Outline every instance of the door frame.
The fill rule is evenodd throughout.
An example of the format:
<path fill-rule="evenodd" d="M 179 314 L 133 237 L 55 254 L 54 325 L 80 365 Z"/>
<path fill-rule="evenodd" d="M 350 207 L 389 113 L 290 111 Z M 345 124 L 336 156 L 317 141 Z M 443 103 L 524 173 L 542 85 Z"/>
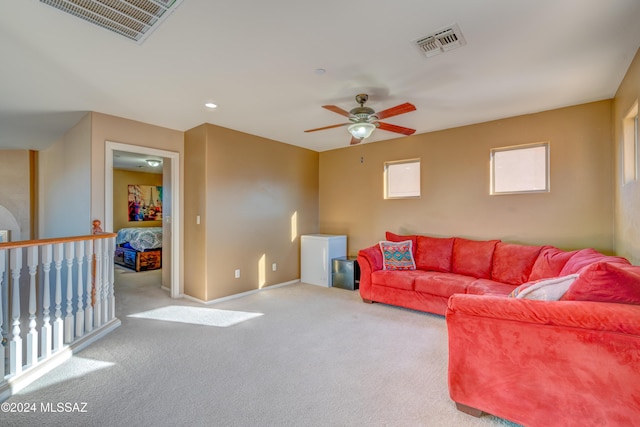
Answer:
<path fill-rule="evenodd" d="M 115 142 L 105 140 L 105 230 L 113 230 L 113 161 L 114 151 L 123 151 L 161 157 L 170 160 L 171 204 L 171 211 L 169 216 L 163 218 L 163 227 L 168 222 L 171 227 L 171 257 L 170 294 L 172 298 L 179 298 L 183 296 L 183 290 L 181 284 L 181 253 L 180 248 L 181 236 L 180 232 L 181 214 L 180 208 L 181 204 L 180 154 L 176 152 Z"/>

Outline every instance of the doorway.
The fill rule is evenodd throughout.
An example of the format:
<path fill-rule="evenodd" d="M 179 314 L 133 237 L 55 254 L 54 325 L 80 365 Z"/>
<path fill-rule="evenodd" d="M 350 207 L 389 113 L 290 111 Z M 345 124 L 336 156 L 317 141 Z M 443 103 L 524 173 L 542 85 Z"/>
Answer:
<path fill-rule="evenodd" d="M 180 277 L 181 254 L 180 247 L 180 223 L 181 219 L 180 204 L 180 163 L 179 153 L 175 152 L 120 143 L 107 141 L 105 142 L 105 230 L 113 230 L 113 167 L 114 151 L 120 151 L 159 157 L 163 159 L 163 165 L 162 169 L 164 194 L 162 227 L 163 231 L 163 263 L 162 286 L 170 289 L 171 298 L 181 298 L 183 294 Z"/>

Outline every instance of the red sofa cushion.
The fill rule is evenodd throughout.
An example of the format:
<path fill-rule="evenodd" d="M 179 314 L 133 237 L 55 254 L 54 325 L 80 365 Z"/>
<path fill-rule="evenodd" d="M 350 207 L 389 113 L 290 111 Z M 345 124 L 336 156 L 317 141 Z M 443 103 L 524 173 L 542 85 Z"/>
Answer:
<path fill-rule="evenodd" d="M 415 256 L 416 266 L 420 270 L 444 272 L 451 272 L 451 261 L 453 248 L 454 238 L 440 238 L 425 236 L 418 236 Z"/>
<path fill-rule="evenodd" d="M 385 236 L 387 241 L 396 242 L 400 242 L 408 240 L 412 240 L 412 253 L 415 258 L 415 254 L 417 245 L 417 235 L 398 235 L 394 233 L 387 231 Z"/>
<path fill-rule="evenodd" d="M 492 265 L 491 280 L 514 285 L 520 285 L 528 280 L 534 264 L 542 248 L 541 246 L 530 246 L 508 243 L 498 242 L 495 248 Z"/>
<path fill-rule="evenodd" d="M 567 262 L 559 274 L 559 276 L 564 276 L 575 273 L 579 273 L 582 268 L 598 262 L 606 262 L 630 265 L 629 261 L 622 257 L 611 256 L 607 256 L 591 248 L 585 248 L 587 249 L 578 250 Z"/>
<path fill-rule="evenodd" d="M 577 253 L 576 251 L 567 252 L 552 246 L 544 246 L 541 251 L 534 264 L 528 280 L 532 281 L 554 277 L 558 277 L 564 266 L 571 257 Z"/>
<path fill-rule="evenodd" d="M 372 273 L 371 278 L 371 283 L 374 285 L 410 290 L 414 290 L 414 280 L 423 272 L 416 270 L 406 270 L 402 271 L 386 270 L 379 270 Z"/>
<path fill-rule="evenodd" d="M 491 279 L 492 261 L 495 247 L 499 240 L 479 241 L 460 238 L 455 238 L 453 246 L 452 261 L 452 272 L 478 278 Z"/>
<path fill-rule="evenodd" d="M 569 288 L 561 299 L 569 301 L 582 301 L 609 302 L 635 304 L 640 305 L 640 267 L 634 266 L 625 266 L 620 264 L 605 262 L 598 262 L 587 267 L 580 272 L 579 276 L 576 280 Z"/>
<path fill-rule="evenodd" d="M 486 295 L 491 295 L 508 296 L 516 287 L 515 285 L 507 284 L 502 282 L 498 282 L 488 279 L 477 279 L 469 285 L 466 292 L 467 294 Z"/>
<path fill-rule="evenodd" d="M 443 272 L 427 271 L 416 277 L 414 284 L 415 290 L 418 292 L 424 292 L 433 295 L 448 297 L 455 293 L 466 293 L 466 289 L 472 282 L 476 280 L 474 277 L 466 276 L 458 274 Z"/>

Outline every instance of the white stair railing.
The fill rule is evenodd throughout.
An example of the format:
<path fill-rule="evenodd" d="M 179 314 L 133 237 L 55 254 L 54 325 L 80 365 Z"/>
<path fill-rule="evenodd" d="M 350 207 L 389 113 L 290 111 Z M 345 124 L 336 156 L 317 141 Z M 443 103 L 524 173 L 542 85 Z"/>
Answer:
<path fill-rule="evenodd" d="M 54 239 L 0 243 L 0 339 L 0 402 L 8 397 L 89 344 L 119 326 L 120 322 L 115 316 L 113 257 L 115 246 L 115 233 L 102 233 L 93 235 Z"/>

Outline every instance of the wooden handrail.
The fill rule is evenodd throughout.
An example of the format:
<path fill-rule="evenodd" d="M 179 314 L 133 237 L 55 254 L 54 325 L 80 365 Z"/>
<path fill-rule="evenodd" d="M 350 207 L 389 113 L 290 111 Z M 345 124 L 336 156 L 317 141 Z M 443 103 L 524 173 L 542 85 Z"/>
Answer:
<path fill-rule="evenodd" d="M 6 242 L 0 243 L 0 249 L 8 249 L 25 247 L 32 246 L 40 246 L 44 245 L 80 241 L 93 240 L 107 238 L 116 237 L 116 233 L 103 233 L 100 234 L 80 236 L 76 236 L 61 238 L 52 238 L 37 240 L 31 240 L 11 242 Z"/>
<path fill-rule="evenodd" d="M 31 240 L 0 243 L 0 250 L 4 249 L 21 248 L 23 247 L 38 246 L 71 242 L 101 239 L 106 238 L 116 237 L 116 233 L 106 233 L 102 232 L 101 224 L 101 220 L 92 220 L 92 230 L 93 234 L 81 236 L 74 236 L 62 238 L 52 238 L 37 240 Z"/>

